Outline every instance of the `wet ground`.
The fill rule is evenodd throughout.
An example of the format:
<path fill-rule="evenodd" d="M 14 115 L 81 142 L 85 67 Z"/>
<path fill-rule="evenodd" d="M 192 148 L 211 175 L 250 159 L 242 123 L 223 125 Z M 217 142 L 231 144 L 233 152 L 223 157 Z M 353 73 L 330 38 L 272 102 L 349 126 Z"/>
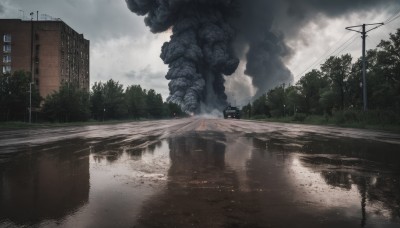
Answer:
<path fill-rule="evenodd" d="M 400 135 L 382 132 L 301 125 L 264 123 L 248 121 L 192 118 L 188 119 L 131 123 L 112 125 L 25 130 L 0 131 L 0 227 L 52 227 L 56 226 L 63 227 L 400 227 Z"/>

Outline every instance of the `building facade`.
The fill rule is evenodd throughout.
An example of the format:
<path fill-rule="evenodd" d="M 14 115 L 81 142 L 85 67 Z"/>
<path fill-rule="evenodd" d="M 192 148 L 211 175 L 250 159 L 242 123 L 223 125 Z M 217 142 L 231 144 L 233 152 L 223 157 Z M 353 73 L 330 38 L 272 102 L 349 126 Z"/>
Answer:
<path fill-rule="evenodd" d="M 85 39 L 83 35 L 78 33 L 61 20 L 42 21 L 38 20 L 29 21 L 16 19 L 0 19 L 0 31 L 1 39 L 0 44 L 2 48 L 0 53 L 1 61 L 1 73 L 4 74 L 22 70 L 28 72 L 33 72 L 33 82 L 38 86 L 41 96 L 44 98 L 55 91 L 57 91 L 62 83 L 72 84 L 82 89 L 89 91 L 90 78 L 89 65 L 89 41 Z"/>

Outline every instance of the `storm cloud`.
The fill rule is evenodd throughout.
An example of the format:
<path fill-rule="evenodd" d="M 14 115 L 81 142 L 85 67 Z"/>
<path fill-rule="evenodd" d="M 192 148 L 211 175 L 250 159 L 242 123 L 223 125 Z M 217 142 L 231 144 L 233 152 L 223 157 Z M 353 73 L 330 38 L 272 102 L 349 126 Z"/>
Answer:
<path fill-rule="evenodd" d="M 255 0 L 249 1 L 237 0 L 126 0 L 129 9 L 136 14 L 145 16 L 144 22 L 154 34 L 171 29 L 173 34 L 170 41 L 165 43 L 162 49 L 161 58 L 170 67 L 166 77 L 169 81 L 170 95 L 168 100 L 180 104 L 187 112 L 200 112 L 200 106 L 209 109 L 221 109 L 226 103 L 227 98 L 225 94 L 224 77 L 235 72 L 238 65 L 238 56 L 245 56 L 242 60 L 246 62 L 245 74 L 251 77 L 253 86 L 258 89 L 255 97 L 280 84 L 293 82 L 293 75 L 284 63 L 284 58 L 289 58 L 293 52 L 285 43 L 285 36 L 298 36 L 302 26 L 322 15 L 333 18 L 349 13 L 387 7 L 389 5 L 399 5 L 398 1 L 392 0 L 383 1 L 365 0 L 346 1 L 342 0 L 333 2 L 313 0 Z"/>

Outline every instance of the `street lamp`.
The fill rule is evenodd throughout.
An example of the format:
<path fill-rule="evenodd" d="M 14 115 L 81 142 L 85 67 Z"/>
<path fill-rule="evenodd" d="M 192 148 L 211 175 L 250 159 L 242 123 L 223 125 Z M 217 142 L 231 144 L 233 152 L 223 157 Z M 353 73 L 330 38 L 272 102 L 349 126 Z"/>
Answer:
<path fill-rule="evenodd" d="M 29 95 L 30 93 L 29 103 L 30 107 L 29 108 L 29 124 L 31 124 L 31 121 L 32 117 L 31 119 L 32 113 L 32 85 L 35 83 L 31 82 L 29 84 Z"/>
<path fill-rule="evenodd" d="M 283 109 L 284 113 L 284 118 L 285 116 L 285 111 L 286 105 L 284 103 L 283 107 L 284 111 Z"/>

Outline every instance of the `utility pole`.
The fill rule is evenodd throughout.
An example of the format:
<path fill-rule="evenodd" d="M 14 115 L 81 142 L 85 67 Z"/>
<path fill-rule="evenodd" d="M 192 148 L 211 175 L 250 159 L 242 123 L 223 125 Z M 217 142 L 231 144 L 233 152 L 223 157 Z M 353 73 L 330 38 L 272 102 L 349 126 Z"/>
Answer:
<path fill-rule="evenodd" d="M 363 38 L 362 45 L 362 52 L 363 72 L 363 76 L 362 80 L 363 80 L 362 84 L 363 88 L 363 110 L 366 111 L 367 111 L 367 90 L 366 71 L 366 54 L 365 56 L 366 48 L 366 41 L 367 33 L 379 27 L 384 25 L 384 23 L 375 23 L 371 24 L 365 24 L 354 26 L 346 27 L 346 29 L 352 31 L 362 34 L 362 40 Z M 367 25 L 368 26 L 376 26 L 372 28 L 371 29 L 367 30 L 366 29 Z M 355 30 L 354 28 L 358 28 L 361 27 L 362 29 L 362 31 Z"/>
<path fill-rule="evenodd" d="M 29 99 L 29 106 L 30 104 L 29 111 L 29 124 L 31 124 L 32 116 L 32 84 L 34 83 L 30 82 L 29 85 L 30 86 L 29 89 L 30 96 Z"/>
<path fill-rule="evenodd" d="M 31 19 L 31 51 L 30 55 L 31 55 L 30 61 L 31 67 L 31 80 L 29 84 L 30 88 L 29 92 L 30 96 L 29 100 L 29 124 L 31 124 L 32 108 L 32 84 L 34 80 L 33 60 L 33 44 L 34 46 L 33 37 L 33 17 L 34 13 L 32 12 L 30 13 Z"/>

